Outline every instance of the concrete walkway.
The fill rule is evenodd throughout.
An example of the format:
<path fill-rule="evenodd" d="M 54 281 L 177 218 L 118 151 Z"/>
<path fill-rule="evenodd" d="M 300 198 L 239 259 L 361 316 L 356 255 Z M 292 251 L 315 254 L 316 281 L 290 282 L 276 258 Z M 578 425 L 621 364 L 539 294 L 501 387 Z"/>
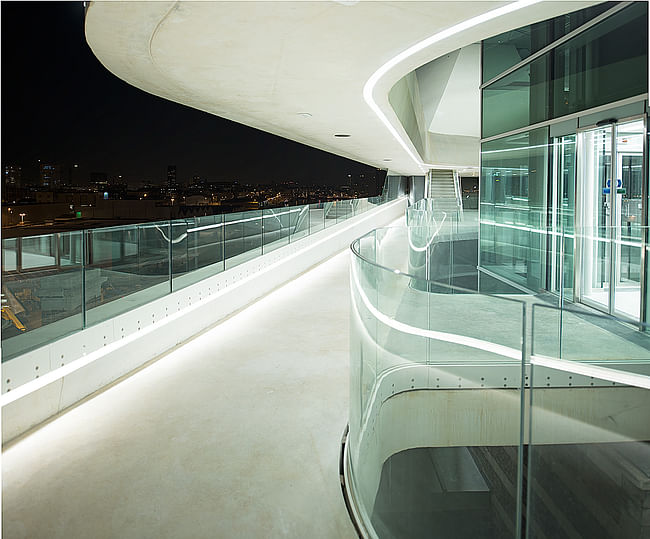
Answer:
<path fill-rule="evenodd" d="M 355 538 L 344 504 L 338 477 L 339 442 L 348 418 L 349 306 L 349 254 L 346 250 L 129 378 L 79 406 L 7 448 L 3 456 L 3 535 L 4 539 L 159 538 Z"/>

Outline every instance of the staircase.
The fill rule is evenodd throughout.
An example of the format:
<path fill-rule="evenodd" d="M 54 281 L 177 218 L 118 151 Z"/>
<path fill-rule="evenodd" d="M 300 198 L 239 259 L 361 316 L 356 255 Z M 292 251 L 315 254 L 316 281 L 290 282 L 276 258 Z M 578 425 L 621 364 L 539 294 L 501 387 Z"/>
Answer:
<path fill-rule="evenodd" d="M 434 209 L 438 211 L 442 211 L 453 214 L 462 212 L 462 206 L 456 185 L 456 179 L 453 170 L 446 170 L 430 169 L 428 176 L 428 198 L 434 199 Z"/>

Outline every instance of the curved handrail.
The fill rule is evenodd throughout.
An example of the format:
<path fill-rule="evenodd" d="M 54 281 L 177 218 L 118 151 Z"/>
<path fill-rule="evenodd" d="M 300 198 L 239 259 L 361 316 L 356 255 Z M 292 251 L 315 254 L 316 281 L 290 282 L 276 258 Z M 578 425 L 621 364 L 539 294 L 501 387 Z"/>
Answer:
<path fill-rule="evenodd" d="M 420 228 L 414 227 L 392 226 L 394 227 L 384 227 L 376 229 L 356 239 L 350 244 L 350 248 L 355 257 L 383 271 L 395 273 L 436 287 L 443 287 L 451 291 L 467 294 L 471 294 L 492 297 L 497 297 L 506 301 L 521 302 L 518 300 L 510 298 L 500 293 L 491 293 L 481 292 L 440 281 L 430 279 L 394 268 L 387 267 L 363 255 L 360 251 L 359 247 L 362 240 L 376 234 L 376 232 L 384 230 L 395 230 L 407 228 Z"/>
<path fill-rule="evenodd" d="M 419 328 L 399 321 L 386 315 L 377 309 L 371 302 L 363 290 L 358 275 L 355 265 L 351 265 L 351 269 L 357 291 L 364 305 L 375 318 L 387 326 L 392 328 L 402 333 L 465 346 L 517 360 L 521 360 L 522 356 L 522 351 L 514 348 L 489 342 L 484 340 L 452 333 Z"/>

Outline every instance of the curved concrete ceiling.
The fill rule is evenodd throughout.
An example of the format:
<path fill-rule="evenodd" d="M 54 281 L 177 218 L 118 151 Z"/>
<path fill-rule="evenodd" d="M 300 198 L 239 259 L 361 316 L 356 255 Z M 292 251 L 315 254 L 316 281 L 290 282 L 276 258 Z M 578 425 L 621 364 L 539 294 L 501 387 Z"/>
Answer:
<path fill-rule="evenodd" d="M 399 143 L 362 97 L 365 83 L 380 67 L 406 49 L 431 36 L 464 21 L 511 3 L 490 0 L 453 2 L 338 2 L 332 1 L 262 2 L 150 2 L 146 1 L 92 2 L 87 9 L 85 28 L 87 41 L 96 56 L 111 73 L 144 91 L 317 148 L 401 174 L 423 173 L 406 148 L 419 157 L 387 100 L 389 90 L 400 79 L 423 64 L 492 35 L 598 3 L 578 1 L 536 3 L 462 31 L 426 47 L 386 71 L 374 87 L 373 98 L 404 143 Z M 339 133 L 352 135 L 348 138 L 335 138 Z"/>

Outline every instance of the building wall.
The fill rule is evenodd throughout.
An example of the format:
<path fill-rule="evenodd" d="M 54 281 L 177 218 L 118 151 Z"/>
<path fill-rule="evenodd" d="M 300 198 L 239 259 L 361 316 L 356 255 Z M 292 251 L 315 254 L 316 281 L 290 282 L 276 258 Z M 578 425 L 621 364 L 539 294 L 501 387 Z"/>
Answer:
<path fill-rule="evenodd" d="M 648 89 L 648 16 L 646 2 L 636 2 L 623 8 L 620 4 L 601 5 L 491 38 L 482 43 L 482 80 L 489 83 L 482 88 L 482 121 L 480 203 L 480 268 L 534 291 L 545 290 L 564 293 L 567 300 L 578 300 L 574 286 L 581 277 L 574 270 L 580 245 L 573 237 L 586 231 L 575 208 L 581 192 L 580 182 L 601 181 L 598 170 L 588 177 L 580 168 L 579 142 L 577 138 L 580 130 L 604 120 L 618 121 L 632 117 L 645 121 Z M 642 188 L 628 189 L 619 204 L 643 208 L 636 221 L 628 219 L 639 232 L 639 253 L 645 236 L 641 226 L 647 224 L 648 167 L 643 165 Z M 534 56 L 545 47 L 551 47 L 542 54 Z"/>

